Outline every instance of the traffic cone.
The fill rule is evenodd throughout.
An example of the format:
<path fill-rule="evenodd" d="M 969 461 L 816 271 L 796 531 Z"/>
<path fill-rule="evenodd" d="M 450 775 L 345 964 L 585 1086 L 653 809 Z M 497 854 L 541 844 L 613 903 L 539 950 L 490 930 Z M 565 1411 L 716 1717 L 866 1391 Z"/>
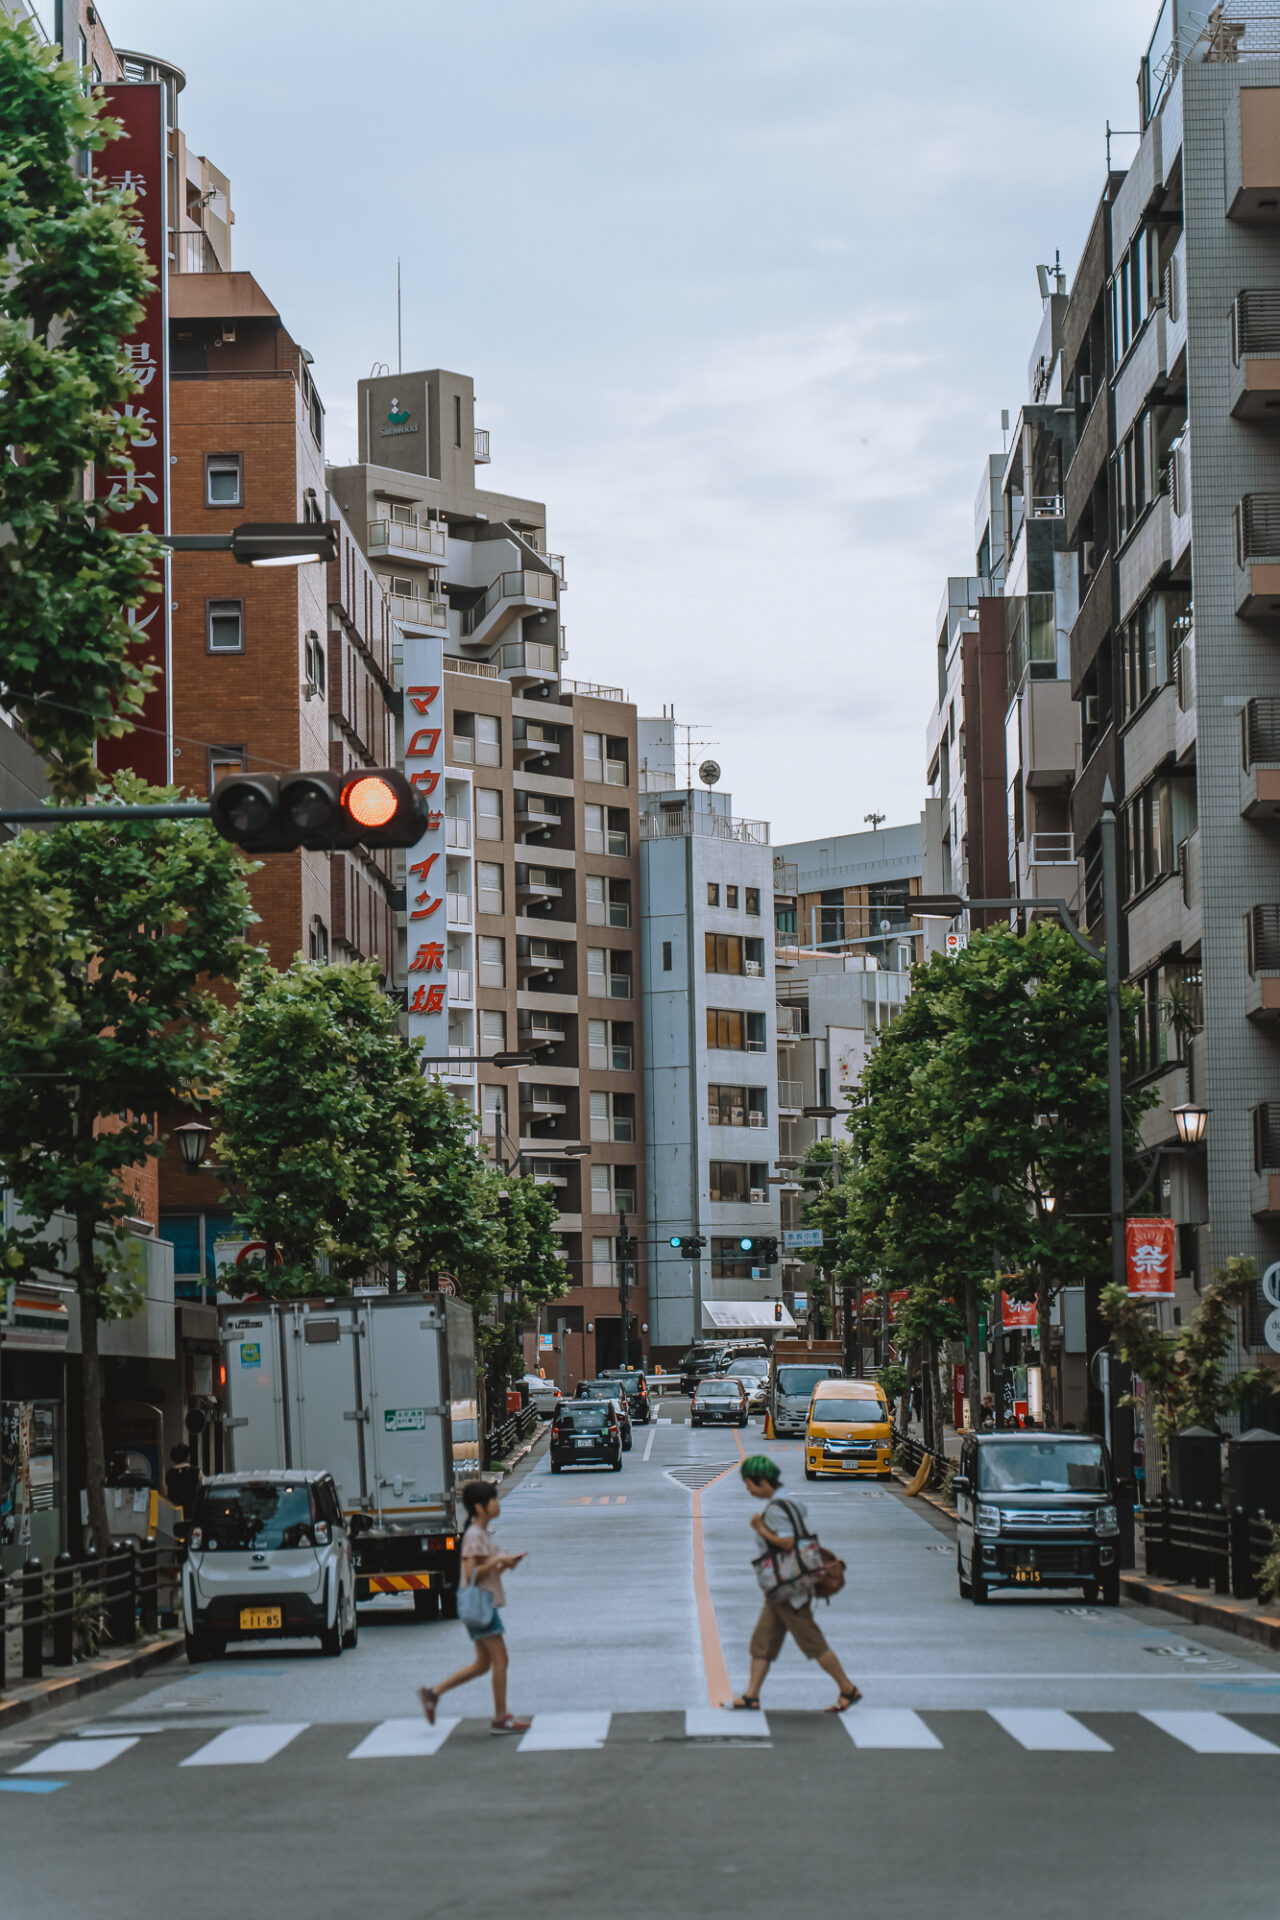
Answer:
<path fill-rule="evenodd" d="M 776 1438 L 773 1425 L 771 1412 L 767 1408 L 764 1421 L 764 1437 L 767 1441 Z"/>

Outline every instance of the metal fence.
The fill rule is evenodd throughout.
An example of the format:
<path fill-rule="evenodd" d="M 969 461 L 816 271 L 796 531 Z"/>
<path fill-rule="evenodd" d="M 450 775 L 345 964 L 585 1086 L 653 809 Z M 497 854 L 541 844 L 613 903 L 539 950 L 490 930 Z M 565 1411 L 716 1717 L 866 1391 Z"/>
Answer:
<path fill-rule="evenodd" d="M 539 1418 L 537 1410 L 529 1404 L 486 1433 L 484 1462 L 487 1468 L 510 1457 L 515 1448 L 533 1435 L 537 1428 Z"/>
<path fill-rule="evenodd" d="M 901 1454 L 912 1476 L 919 1471 L 926 1459 L 933 1462 L 926 1486 L 932 1487 L 938 1484 L 944 1471 L 950 1463 L 945 1456 L 936 1454 L 907 1432 L 895 1428 L 893 1439 L 894 1454 Z"/>
<path fill-rule="evenodd" d="M 1245 1599 L 1259 1599 L 1258 1573 L 1273 1544 L 1273 1523 L 1264 1513 L 1187 1503 L 1166 1497 L 1139 1510 L 1145 1545 L 1146 1570 L 1149 1576 Z"/>
<path fill-rule="evenodd" d="M 27 1559 L 21 1572 L 0 1577 L 0 1694 L 6 1687 L 7 1636 L 17 1629 L 21 1636 L 20 1670 L 23 1680 L 41 1680 L 46 1660 L 58 1669 L 72 1666 L 78 1657 L 91 1657 L 99 1645 L 132 1646 L 140 1633 L 158 1631 L 162 1592 L 169 1603 L 164 1611 L 175 1611 L 182 1548 L 160 1545 L 150 1538 L 116 1540 L 105 1554 L 78 1561 L 63 1551 L 48 1570 L 36 1558 Z"/>

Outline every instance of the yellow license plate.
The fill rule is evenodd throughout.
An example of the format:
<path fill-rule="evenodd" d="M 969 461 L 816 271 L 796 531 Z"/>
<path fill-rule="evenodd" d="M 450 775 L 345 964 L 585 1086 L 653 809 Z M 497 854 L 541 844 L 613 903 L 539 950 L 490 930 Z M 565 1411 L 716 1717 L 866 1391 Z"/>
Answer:
<path fill-rule="evenodd" d="M 1039 1584 L 1041 1576 L 1038 1568 L 1019 1566 L 1014 1569 L 1014 1582 L 1021 1584 Z"/>
<path fill-rule="evenodd" d="M 265 1607 L 263 1608 L 245 1608 L 240 1611 L 239 1622 L 242 1631 L 280 1629 L 282 1625 L 282 1609 L 278 1607 Z"/>

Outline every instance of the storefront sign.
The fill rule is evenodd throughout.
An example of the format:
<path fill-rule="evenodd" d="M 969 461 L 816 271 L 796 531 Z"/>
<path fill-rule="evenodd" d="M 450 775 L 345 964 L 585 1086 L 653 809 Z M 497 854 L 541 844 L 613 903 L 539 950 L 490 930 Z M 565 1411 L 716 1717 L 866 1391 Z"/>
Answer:
<path fill-rule="evenodd" d="M 122 345 L 136 383 L 129 400 L 114 411 L 136 429 L 130 446 L 119 450 L 97 481 L 98 492 L 112 499 L 134 490 L 139 496 L 131 506 L 110 516 L 110 526 L 119 531 L 169 532 L 169 405 L 166 182 L 168 177 L 164 87 L 159 83 L 105 83 L 105 113 L 121 121 L 125 133 L 97 159 L 98 175 L 109 187 L 132 190 L 136 198 L 129 215 L 134 234 L 156 274 L 137 327 Z M 109 773 L 129 767 L 157 786 L 171 781 L 170 592 L 166 562 L 154 591 L 126 617 L 142 638 L 133 655 L 158 669 L 134 731 L 99 744 L 98 763 Z"/>
<path fill-rule="evenodd" d="M 442 1060 L 448 1057 L 448 933 L 444 815 L 444 656 L 441 636 L 403 635 L 403 667 L 405 679 L 404 770 L 413 785 L 428 797 L 428 828 L 407 861 L 407 961 L 409 1037 L 427 1059 Z"/>
<path fill-rule="evenodd" d="M 1029 1302 L 1018 1302 L 1011 1299 L 1007 1292 L 1001 1291 L 1001 1323 L 1004 1331 L 1035 1329 L 1037 1325 L 1037 1304 L 1034 1300 Z"/>
<path fill-rule="evenodd" d="M 1171 1219 L 1155 1217 L 1128 1219 L 1125 1226 L 1126 1276 L 1129 1297 L 1170 1298 L 1174 1296 L 1175 1226 Z"/>

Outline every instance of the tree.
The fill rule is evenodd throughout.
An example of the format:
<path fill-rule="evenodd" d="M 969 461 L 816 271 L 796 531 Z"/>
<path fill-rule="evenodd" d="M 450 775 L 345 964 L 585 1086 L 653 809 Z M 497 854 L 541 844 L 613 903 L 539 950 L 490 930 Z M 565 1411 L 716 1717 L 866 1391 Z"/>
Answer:
<path fill-rule="evenodd" d="M 1100 1304 L 1125 1361 L 1141 1379 L 1150 1400 L 1153 1427 L 1163 1449 L 1174 1435 L 1191 1425 L 1217 1430 L 1220 1418 L 1280 1390 L 1280 1380 L 1271 1369 L 1257 1367 L 1223 1378 L 1223 1363 L 1232 1346 L 1235 1333 L 1233 1312 L 1251 1296 L 1257 1280 L 1257 1266 L 1250 1257 L 1233 1256 L 1215 1273 L 1186 1325 L 1163 1333 L 1155 1326 L 1146 1303 L 1131 1298 L 1120 1286 L 1105 1287 Z M 1125 1404 L 1134 1404 L 1134 1396 L 1126 1396 Z"/>
<path fill-rule="evenodd" d="M 533 1179 L 485 1167 L 485 1188 L 498 1225 L 492 1262 L 486 1268 L 464 1267 L 459 1274 L 463 1294 L 476 1310 L 478 1341 L 492 1405 L 498 1405 L 507 1382 L 521 1365 L 521 1336 L 525 1321 L 543 1305 L 562 1296 L 568 1290 L 569 1274 L 555 1229 L 557 1207 L 550 1193 Z"/>
<path fill-rule="evenodd" d="M 243 936 L 252 914 L 240 855 L 202 822 L 150 820 L 110 824 L 70 823 L 20 835 L 0 847 L 0 1183 L 11 1189 L 22 1217 L 6 1236 L 4 1257 L 10 1274 L 53 1264 L 50 1221 L 62 1213 L 74 1224 L 67 1271 L 79 1295 L 89 1532 L 100 1548 L 108 1538 L 98 1333 L 100 1321 L 131 1315 L 141 1303 L 135 1244 L 120 1226 L 133 1207 L 127 1176 L 160 1150 L 154 1116 L 191 1103 L 216 1058 L 209 980 L 235 980 L 248 952 Z M 175 789 L 152 789 L 128 774 L 114 781 L 114 797 L 135 804 L 177 799 Z"/>
<path fill-rule="evenodd" d="M 139 711 L 153 671 L 137 661 L 127 610 L 141 604 L 162 548 L 150 536 L 113 529 L 111 500 L 82 497 L 85 472 L 123 464 L 140 429 L 115 416 L 135 388 L 121 346 L 139 320 L 153 272 L 129 231 L 132 197 L 78 176 L 71 163 L 74 151 L 98 152 L 122 131 L 84 91 L 81 75 L 38 42 L 30 28 L 0 8 L 0 251 L 6 263 L 0 300 L 0 444 L 10 451 L 0 468 L 0 703 L 19 716 L 35 748 L 47 758 L 55 794 L 71 798 L 96 786 L 95 742 L 126 730 Z"/>
<path fill-rule="evenodd" d="M 428 1290 L 441 1273 L 468 1282 L 478 1298 L 486 1301 L 502 1269 L 505 1241 L 498 1205 L 498 1188 L 489 1181 L 490 1163 L 478 1153 L 474 1140 L 475 1116 L 460 1105 L 441 1081 L 417 1075 L 407 1118 L 407 1176 L 395 1245 L 398 1264 L 410 1285 Z"/>

